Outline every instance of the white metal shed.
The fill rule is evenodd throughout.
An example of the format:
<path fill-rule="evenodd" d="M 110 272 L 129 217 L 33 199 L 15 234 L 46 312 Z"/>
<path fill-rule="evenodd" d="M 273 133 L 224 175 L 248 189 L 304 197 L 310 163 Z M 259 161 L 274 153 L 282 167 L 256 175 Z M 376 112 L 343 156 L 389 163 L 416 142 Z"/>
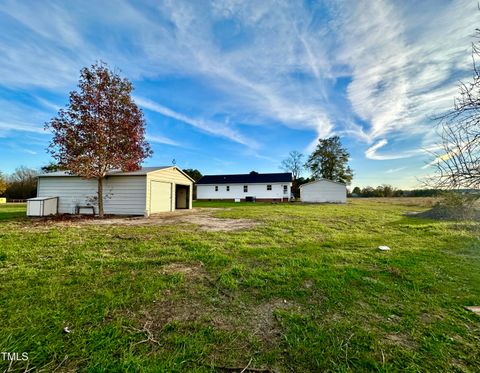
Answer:
<path fill-rule="evenodd" d="M 300 198 L 302 202 L 321 203 L 346 203 L 347 190 L 345 184 L 322 178 L 302 185 L 300 187 Z"/>
<path fill-rule="evenodd" d="M 192 201 L 193 180 L 179 168 L 172 166 L 165 167 L 146 167 L 137 171 L 129 172 L 113 171 L 108 173 L 103 185 L 105 214 L 132 215 L 143 215 L 148 216 L 155 213 L 174 211 L 178 209 L 192 209 Z M 54 196 L 58 197 L 58 213 L 74 214 L 83 206 L 92 206 L 96 213 L 98 212 L 95 199 L 97 195 L 97 179 L 86 179 L 61 171 L 39 175 L 38 182 L 37 197 Z"/>

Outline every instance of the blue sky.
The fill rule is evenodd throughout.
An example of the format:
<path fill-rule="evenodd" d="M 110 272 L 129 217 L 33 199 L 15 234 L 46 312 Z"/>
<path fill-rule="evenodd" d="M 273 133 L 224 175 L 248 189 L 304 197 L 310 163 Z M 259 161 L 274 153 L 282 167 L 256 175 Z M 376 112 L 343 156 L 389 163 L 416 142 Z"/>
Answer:
<path fill-rule="evenodd" d="M 173 158 L 181 168 L 197 168 L 205 173 L 277 172 L 282 159 L 293 149 L 309 154 L 319 137 L 338 134 L 351 154 L 355 177 L 352 184 L 361 186 L 388 183 L 405 188 L 418 186 L 417 179 L 428 173 L 429 150 L 435 149 L 436 137 L 431 117 L 451 107 L 459 81 L 471 77 L 470 46 L 475 28 L 480 26 L 480 15 L 476 1 L 272 1 L 264 0 L 180 1 L 16 1 L 2 0 L 0 7 L 0 170 L 9 173 L 22 164 L 36 169 L 50 161 L 45 150 L 51 137 L 42 127 L 67 101 L 69 91 L 76 88 L 80 68 L 101 59 L 119 70 L 135 84 L 135 101 L 143 108 L 147 121 L 147 133 L 155 154 L 144 163 L 148 166 L 171 164 Z"/>

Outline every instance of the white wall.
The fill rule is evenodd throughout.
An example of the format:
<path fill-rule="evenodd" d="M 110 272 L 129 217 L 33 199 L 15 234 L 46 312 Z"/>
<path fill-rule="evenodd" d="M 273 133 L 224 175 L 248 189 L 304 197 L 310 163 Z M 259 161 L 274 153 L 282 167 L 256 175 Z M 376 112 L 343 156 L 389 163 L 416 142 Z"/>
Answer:
<path fill-rule="evenodd" d="M 233 199 L 238 198 L 243 199 L 247 196 L 253 196 L 259 199 L 275 199 L 290 198 L 291 194 L 291 183 L 283 182 L 285 183 L 268 183 L 273 186 L 271 191 L 267 190 L 267 184 L 234 184 L 230 184 L 230 191 L 225 190 L 227 185 L 223 184 L 215 185 L 216 184 L 208 185 L 197 185 L 197 199 Z M 284 194 L 283 189 L 283 185 L 287 185 L 287 193 Z M 248 192 L 244 192 L 243 185 L 248 185 Z M 218 192 L 215 191 L 215 186 L 218 186 Z"/>
<path fill-rule="evenodd" d="M 314 182 L 302 185 L 300 188 L 300 197 L 302 202 L 310 202 L 323 203 L 327 202 L 332 203 L 346 203 L 346 186 L 344 185 L 326 180 L 319 180 Z"/>
<path fill-rule="evenodd" d="M 106 214 L 143 215 L 145 211 L 146 195 L 146 176 L 111 176 L 106 178 L 103 186 L 104 198 L 104 209 Z M 83 179 L 79 177 L 71 176 L 63 177 L 39 177 L 37 197 L 44 197 L 49 196 L 54 197 L 59 196 L 59 213 L 75 213 L 75 205 L 87 205 L 88 199 L 97 195 L 97 181 L 94 179 Z M 97 207 L 94 211 L 98 212 Z"/>
<path fill-rule="evenodd" d="M 44 200 L 43 205 L 43 213 L 45 216 L 49 215 L 53 215 L 57 214 L 57 206 L 58 200 L 53 198 L 51 199 Z"/>

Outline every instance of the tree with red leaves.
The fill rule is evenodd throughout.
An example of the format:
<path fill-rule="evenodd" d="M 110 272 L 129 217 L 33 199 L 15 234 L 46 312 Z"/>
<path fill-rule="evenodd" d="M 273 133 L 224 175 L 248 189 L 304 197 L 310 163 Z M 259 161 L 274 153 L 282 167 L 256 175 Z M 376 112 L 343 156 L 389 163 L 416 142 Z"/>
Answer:
<path fill-rule="evenodd" d="M 140 169 L 142 161 L 153 153 L 145 137 L 145 120 L 142 112 L 136 105 L 131 96 L 133 89 L 131 82 L 115 73 L 104 62 L 99 62 L 89 68 L 85 67 L 81 72 L 77 91 L 72 91 L 69 96 L 69 104 L 65 109 L 61 109 L 56 116 L 46 124 L 46 128 L 52 130 L 53 138 L 49 147 L 49 152 L 56 161 L 59 167 L 66 170 L 70 173 L 89 179 L 96 179 L 98 183 L 97 195 L 98 213 L 100 217 L 104 216 L 103 197 L 103 182 L 108 172 L 112 170 L 133 171 Z"/>

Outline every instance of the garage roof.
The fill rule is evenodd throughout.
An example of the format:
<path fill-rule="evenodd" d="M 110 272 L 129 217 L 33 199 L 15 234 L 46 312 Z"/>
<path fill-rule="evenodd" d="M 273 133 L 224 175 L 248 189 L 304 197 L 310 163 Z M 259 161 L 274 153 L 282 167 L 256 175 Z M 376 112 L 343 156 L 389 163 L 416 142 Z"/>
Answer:
<path fill-rule="evenodd" d="M 315 183 L 324 181 L 341 185 L 346 187 L 346 184 L 344 183 L 339 182 L 328 179 L 323 178 L 319 178 L 319 179 L 313 181 L 300 185 L 300 189 L 301 188 L 304 186 Z"/>
<path fill-rule="evenodd" d="M 136 171 L 127 172 L 123 172 L 119 170 L 113 170 L 107 173 L 107 176 L 140 176 L 145 175 L 152 172 L 173 167 L 175 166 L 160 166 L 158 167 L 144 167 Z M 52 172 L 39 175 L 39 177 L 48 177 L 69 176 L 77 176 L 66 171 L 55 171 L 57 172 Z"/>
<path fill-rule="evenodd" d="M 292 173 L 251 173 L 249 174 L 241 174 L 219 175 L 206 175 L 201 178 L 196 184 L 229 184 L 242 183 L 246 184 L 261 183 L 292 182 Z"/>

